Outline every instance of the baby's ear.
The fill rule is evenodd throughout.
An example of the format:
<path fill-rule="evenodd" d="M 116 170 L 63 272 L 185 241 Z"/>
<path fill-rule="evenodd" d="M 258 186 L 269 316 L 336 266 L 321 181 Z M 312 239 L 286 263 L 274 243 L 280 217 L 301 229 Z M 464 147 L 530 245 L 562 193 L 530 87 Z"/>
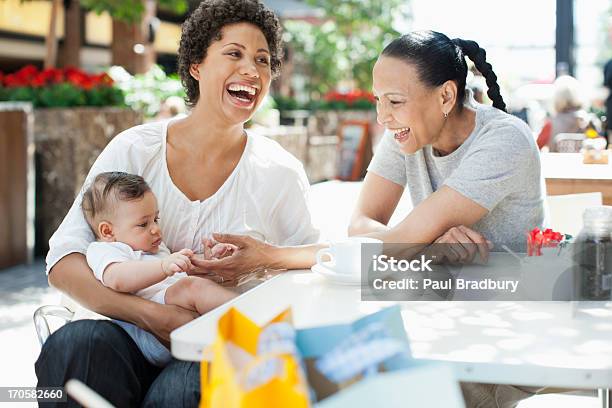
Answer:
<path fill-rule="evenodd" d="M 99 223 L 98 228 L 98 234 L 99 238 L 103 241 L 114 241 L 114 237 L 113 228 L 111 223 L 106 221 L 103 221 Z"/>

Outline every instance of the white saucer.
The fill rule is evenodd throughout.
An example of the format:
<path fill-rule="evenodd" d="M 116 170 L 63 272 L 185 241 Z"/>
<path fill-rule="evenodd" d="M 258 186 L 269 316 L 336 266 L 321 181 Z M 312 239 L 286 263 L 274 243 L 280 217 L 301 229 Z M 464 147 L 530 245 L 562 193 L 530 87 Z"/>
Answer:
<path fill-rule="evenodd" d="M 361 285 L 361 276 L 356 276 L 338 273 L 331 269 L 324 266 L 320 264 L 316 264 L 311 267 L 311 271 L 318 274 L 322 276 L 328 280 L 335 283 L 347 285 Z"/>

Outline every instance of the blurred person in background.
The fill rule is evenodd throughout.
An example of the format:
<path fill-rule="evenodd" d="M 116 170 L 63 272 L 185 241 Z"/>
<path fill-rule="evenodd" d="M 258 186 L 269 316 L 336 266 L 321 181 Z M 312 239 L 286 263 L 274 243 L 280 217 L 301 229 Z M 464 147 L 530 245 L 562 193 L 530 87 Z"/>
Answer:
<path fill-rule="evenodd" d="M 584 109 L 584 102 L 581 84 L 574 78 L 568 75 L 564 75 L 557 78 L 554 83 L 553 100 L 553 106 L 554 114 L 546 120 L 543 127 L 538 136 L 537 141 L 538 147 L 541 149 L 547 148 L 549 152 L 557 152 L 558 150 L 555 139 L 560 133 L 582 133 L 588 128 L 589 124 L 594 127 L 598 127 L 598 121 L 590 116 Z"/>
<path fill-rule="evenodd" d="M 610 59 L 604 67 L 604 86 L 609 90 L 608 95 L 605 101 L 605 114 L 606 118 L 604 130 L 604 135 L 608 140 L 609 143 L 611 140 L 609 131 L 611 127 L 610 123 L 611 119 L 612 111 L 612 59 Z"/>

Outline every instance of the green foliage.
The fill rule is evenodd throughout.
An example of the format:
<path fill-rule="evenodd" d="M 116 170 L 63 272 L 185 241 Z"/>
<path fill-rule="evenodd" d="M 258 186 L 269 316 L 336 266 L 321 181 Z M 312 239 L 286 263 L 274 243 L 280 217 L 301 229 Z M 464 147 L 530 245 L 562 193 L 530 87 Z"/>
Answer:
<path fill-rule="evenodd" d="M 305 75 L 310 81 L 306 86 L 311 98 L 318 99 L 322 95 L 334 89 L 341 80 L 353 80 L 357 88 L 371 90 L 371 71 L 376 60 L 385 45 L 400 34 L 393 27 L 394 20 L 408 20 L 406 0 L 306 0 L 310 4 L 324 11 L 326 19 L 322 24 L 314 25 L 301 21 L 285 21 L 286 38 L 294 52 L 295 66 L 305 66 Z"/>
<path fill-rule="evenodd" d="M 14 89 L 5 88 L 3 94 L 3 100 L 10 101 L 17 101 L 21 102 L 34 101 L 36 100 L 36 91 L 34 88 L 24 87 L 12 88 Z"/>
<path fill-rule="evenodd" d="M 119 66 L 114 66 L 109 70 L 109 74 L 114 80 L 116 85 L 125 95 L 125 101 L 128 106 L 135 110 L 142 111 L 146 117 L 154 117 L 159 111 L 162 102 L 172 96 L 185 97 L 185 93 L 180 80 L 176 75 L 167 76 L 160 66 L 154 65 L 147 73 L 143 74 L 131 75 L 123 68 Z"/>
<path fill-rule="evenodd" d="M 279 96 L 275 96 L 274 99 L 276 107 L 281 111 L 285 111 L 303 109 L 304 107 L 300 105 L 296 99 L 289 97 Z"/>
<path fill-rule="evenodd" d="M 105 106 L 109 105 L 114 106 L 124 106 L 124 94 L 122 90 L 118 88 L 114 87 L 106 87 L 102 88 L 95 88 L 87 91 L 85 94 L 87 101 L 87 106 Z"/>
<path fill-rule="evenodd" d="M 24 101 L 31 102 L 36 108 L 87 106 L 125 106 L 122 90 L 116 87 L 110 77 L 106 73 L 91 74 L 72 67 L 61 69 L 50 68 L 40 71 L 34 66 L 28 65 L 23 67 L 17 72 L 5 75 L 0 71 L 0 101 Z"/>
<path fill-rule="evenodd" d="M 87 100 L 84 89 L 77 88 L 77 87 L 70 83 L 59 83 L 61 84 L 56 84 L 40 89 L 34 104 L 40 107 L 62 107 L 81 106 L 86 105 Z"/>
<path fill-rule="evenodd" d="M 99 14 L 107 12 L 115 19 L 129 23 L 134 23 L 140 21 L 145 9 L 143 0 L 79 0 L 82 6 Z M 188 4 L 187 0 L 157 0 L 158 7 L 166 9 L 180 15 L 184 14 L 188 8 Z"/>
<path fill-rule="evenodd" d="M 38 108 L 88 106 L 95 106 L 99 107 L 108 106 L 124 106 L 123 99 L 123 94 L 121 90 L 113 87 L 98 87 L 86 90 L 70 83 L 61 83 L 39 88 L 23 87 L 7 88 L 0 86 L 0 101 L 28 101 Z"/>

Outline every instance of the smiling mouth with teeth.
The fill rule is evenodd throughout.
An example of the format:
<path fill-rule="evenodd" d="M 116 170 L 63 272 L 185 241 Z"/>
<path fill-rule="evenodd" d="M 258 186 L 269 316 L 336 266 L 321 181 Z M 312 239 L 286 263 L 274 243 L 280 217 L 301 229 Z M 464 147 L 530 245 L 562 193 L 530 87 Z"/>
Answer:
<path fill-rule="evenodd" d="M 410 132 L 410 128 L 403 128 L 399 129 L 393 129 L 394 137 L 397 141 L 401 143 L 406 141 L 409 137 Z"/>
<path fill-rule="evenodd" d="M 227 92 L 234 98 L 243 103 L 249 104 L 254 101 L 257 93 L 257 89 L 249 86 L 236 84 L 232 84 L 227 87 Z"/>

